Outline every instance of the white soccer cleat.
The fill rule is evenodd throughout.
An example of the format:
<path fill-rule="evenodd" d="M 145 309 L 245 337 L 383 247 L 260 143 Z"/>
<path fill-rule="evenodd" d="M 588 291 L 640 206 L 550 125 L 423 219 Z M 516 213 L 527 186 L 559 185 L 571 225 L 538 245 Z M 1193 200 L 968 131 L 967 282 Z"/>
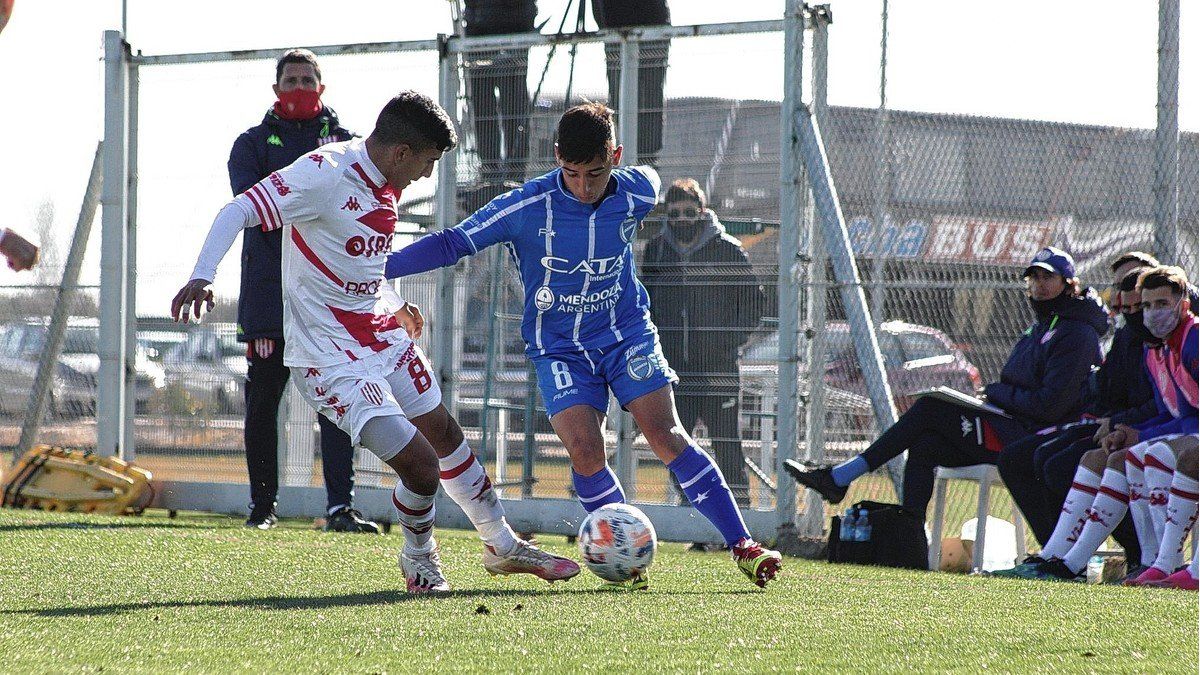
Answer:
<path fill-rule="evenodd" d="M 486 571 L 493 575 L 505 575 L 527 573 L 550 582 L 570 579 L 580 573 L 580 566 L 575 562 L 567 558 L 551 554 L 526 541 L 518 539 L 516 545 L 511 552 L 503 556 L 497 553 L 491 546 L 485 545 L 483 564 Z"/>
<path fill-rule="evenodd" d="M 442 572 L 439 552 L 436 546 L 427 553 L 415 553 L 402 548 L 399 558 L 399 565 L 405 576 L 407 591 L 413 594 L 446 593 L 450 591 L 450 587 Z"/>

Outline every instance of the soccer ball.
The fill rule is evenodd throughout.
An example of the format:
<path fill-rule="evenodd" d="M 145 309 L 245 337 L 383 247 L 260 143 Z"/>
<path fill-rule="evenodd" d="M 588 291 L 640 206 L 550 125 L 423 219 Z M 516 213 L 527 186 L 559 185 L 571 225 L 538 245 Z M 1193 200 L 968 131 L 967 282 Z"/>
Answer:
<path fill-rule="evenodd" d="M 628 504 L 614 503 L 602 506 L 587 516 L 581 525 L 578 537 L 578 542 L 582 558 L 589 569 L 599 577 L 609 582 L 620 583 L 628 581 L 637 573 L 642 573 L 650 567 L 657 547 L 657 538 L 653 525 L 642 511 Z"/>

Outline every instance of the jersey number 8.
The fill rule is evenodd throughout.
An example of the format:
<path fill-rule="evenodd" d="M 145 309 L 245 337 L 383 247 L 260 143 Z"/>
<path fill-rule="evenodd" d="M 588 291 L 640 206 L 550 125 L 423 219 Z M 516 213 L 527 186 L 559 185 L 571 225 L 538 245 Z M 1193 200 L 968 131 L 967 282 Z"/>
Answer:
<path fill-rule="evenodd" d="M 550 365 L 552 374 L 554 375 L 556 389 L 560 390 L 568 388 L 572 386 L 573 382 L 570 371 L 564 362 L 552 361 Z"/>

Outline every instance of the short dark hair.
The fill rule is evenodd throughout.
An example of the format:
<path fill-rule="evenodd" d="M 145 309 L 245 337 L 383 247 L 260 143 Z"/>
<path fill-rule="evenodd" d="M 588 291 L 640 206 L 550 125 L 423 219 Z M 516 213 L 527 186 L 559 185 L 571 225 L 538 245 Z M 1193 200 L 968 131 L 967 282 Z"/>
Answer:
<path fill-rule="evenodd" d="M 1140 251 L 1131 251 L 1123 254 L 1116 258 L 1110 265 L 1110 271 L 1115 272 L 1121 267 L 1127 264 L 1136 262 L 1142 267 L 1156 267 L 1160 265 L 1159 261 L 1152 255 L 1148 253 Z"/>
<path fill-rule="evenodd" d="M 1158 266 L 1142 273 L 1138 280 L 1137 288 L 1144 291 L 1164 287 L 1170 287 L 1175 295 L 1184 295 L 1188 289 L 1188 279 L 1183 269 L 1175 266 Z"/>
<path fill-rule="evenodd" d="M 1130 292 L 1136 289 L 1140 275 L 1152 269 L 1151 267 L 1138 267 L 1129 272 L 1118 282 L 1117 286 L 1118 292 Z"/>
<path fill-rule="evenodd" d="M 297 48 L 286 51 L 278 60 L 276 64 L 276 84 L 281 80 L 283 71 L 285 66 L 290 63 L 303 64 L 307 64 L 313 67 L 317 81 L 320 82 L 322 78 L 321 71 L 315 54 L 307 49 Z"/>
<path fill-rule="evenodd" d="M 613 111 L 603 104 L 589 102 L 572 107 L 563 114 L 558 123 L 556 135 L 559 156 L 565 161 L 583 163 L 591 161 L 598 156 L 611 157 L 616 145 L 613 121 Z"/>
<path fill-rule="evenodd" d="M 702 210 L 707 208 L 707 199 L 702 187 L 694 178 L 681 178 L 674 181 L 668 189 L 663 202 L 669 203 L 675 201 L 692 201 L 697 203 Z"/>
<path fill-rule="evenodd" d="M 409 89 L 396 95 L 381 110 L 371 137 L 387 145 L 407 144 L 414 150 L 419 152 L 435 147 L 444 152 L 456 147 L 458 140 L 452 121 L 444 109 L 428 96 Z"/>

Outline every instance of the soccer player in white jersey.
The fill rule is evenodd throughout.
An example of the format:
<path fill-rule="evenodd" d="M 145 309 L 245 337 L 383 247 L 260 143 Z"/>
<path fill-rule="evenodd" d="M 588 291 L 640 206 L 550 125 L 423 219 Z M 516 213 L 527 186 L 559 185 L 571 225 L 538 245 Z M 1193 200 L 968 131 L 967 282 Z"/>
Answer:
<path fill-rule="evenodd" d="M 555 150 L 559 168 L 497 198 L 456 227 L 430 235 L 389 256 L 386 277 L 407 276 L 448 265 L 500 242 L 507 246 L 517 264 L 525 291 L 522 333 L 552 425 L 571 457 L 573 483 L 581 504 L 589 512 L 605 504 L 625 501 L 622 488 L 607 463 L 602 429 L 611 391 L 623 407 L 631 412 L 655 454 L 670 468 L 690 502 L 719 530 L 740 570 L 762 588 L 780 571 L 781 556 L 752 540 L 719 467 L 685 432 L 675 409 L 672 385 L 677 379 L 663 356 L 656 329 L 650 318 L 648 294 L 635 275 L 632 245 L 641 222 L 657 201 L 659 177 L 651 167 L 619 167 L 623 147 L 616 144 L 611 110 L 599 103 L 571 107 L 559 120 Z"/>
<path fill-rule="evenodd" d="M 391 248 L 400 191 L 416 180 L 430 176 L 436 161 L 458 141 L 447 114 L 430 98 L 412 91 L 399 94 L 385 105 L 369 138 L 326 145 L 272 174 L 232 200 L 217 215 L 190 280 L 172 300 L 172 317 L 186 321 L 213 303 L 210 287 L 218 264 L 244 227 L 284 228 L 283 271 L 285 362 L 306 401 L 391 467 L 399 475 L 393 498 L 405 540 L 399 559 L 410 593 L 448 591 L 433 533 L 434 497 L 440 480 L 448 495 L 465 511 L 485 542 L 484 566 L 492 574 L 530 573 L 549 581 L 568 579 L 580 571 L 575 562 L 543 551 L 517 537 L 507 523 L 488 476 L 464 440 L 460 427 L 442 404 L 440 389 L 421 350 L 413 342 L 424 323 L 417 308 L 405 302 L 397 315 L 375 314 L 385 260 Z"/>

